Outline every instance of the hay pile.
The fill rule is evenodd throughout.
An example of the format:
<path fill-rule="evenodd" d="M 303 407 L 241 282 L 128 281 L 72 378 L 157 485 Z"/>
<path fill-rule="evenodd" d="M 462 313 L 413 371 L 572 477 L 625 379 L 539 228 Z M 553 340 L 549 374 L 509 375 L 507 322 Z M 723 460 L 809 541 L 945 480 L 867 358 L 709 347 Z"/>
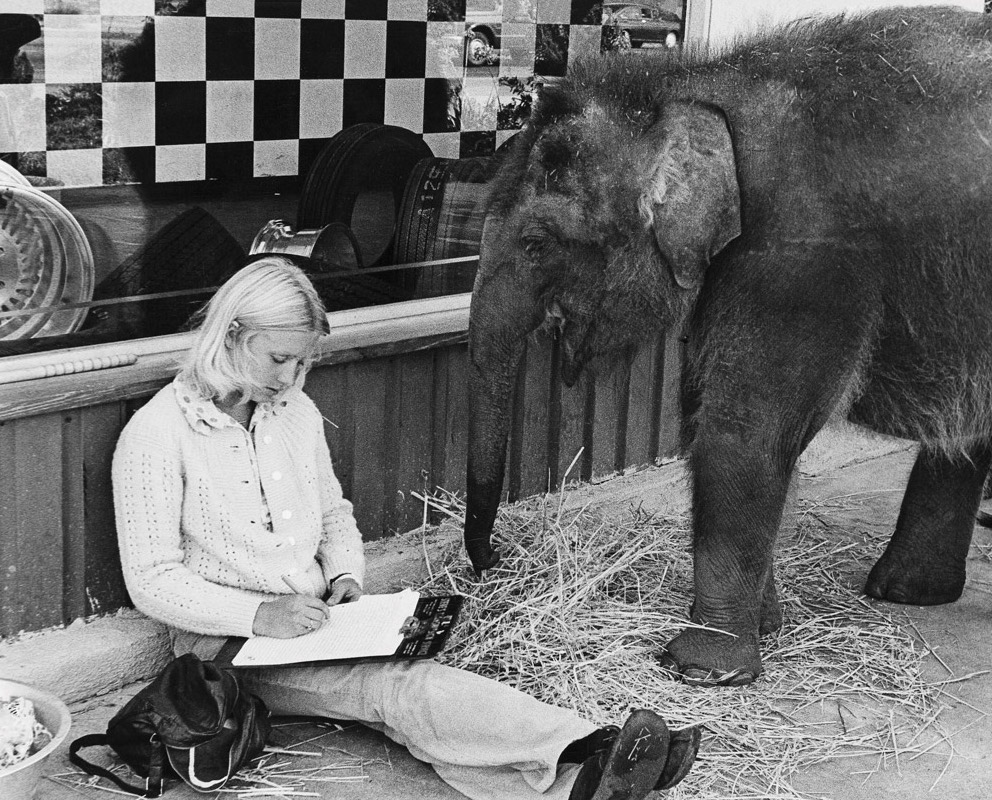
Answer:
<path fill-rule="evenodd" d="M 789 782 L 797 771 L 828 759 L 870 755 L 878 768 L 927 753 L 947 760 L 947 740 L 937 721 L 941 688 L 920 678 L 926 646 L 892 619 L 898 608 L 871 605 L 844 581 L 846 569 L 881 549 L 879 542 L 846 540 L 826 531 L 813 513 L 800 513 L 795 534 L 781 535 L 775 568 L 786 622 L 782 632 L 763 640 L 765 674 L 750 687 L 703 689 L 670 680 L 657 665 L 653 654 L 685 625 L 693 585 L 688 521 L 659 518 L 632 512 L 619 519 L 587 510 L 564 510 L 552 496 L 501 509 L 494 536 L 504 559 L 480 581 L 473 574 L 458 542 L 430 565 L 431 579 L 420 589 L 426 593 L 460 592 L 468 597 L 444 661 L 504 681 L 549 703 L 570 708 L 600 724 L 621 722 L 631 707 L 657 709 L 674 727 L 704 723 L 704 744 L 690 777 L 665 796 L 675 798 L 806 798 Z M 449 517 L 442 526 L 460 530 L 463 507 L 448 496 L 426 501 Z"/>

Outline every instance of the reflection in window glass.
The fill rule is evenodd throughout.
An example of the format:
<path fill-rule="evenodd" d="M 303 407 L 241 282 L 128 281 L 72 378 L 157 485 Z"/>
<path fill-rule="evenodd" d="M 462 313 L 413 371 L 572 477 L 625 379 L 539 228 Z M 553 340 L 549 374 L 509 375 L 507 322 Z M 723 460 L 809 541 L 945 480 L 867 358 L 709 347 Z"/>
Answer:
<path fill-rule="evenodd" d="M 0 355 L 177 332 L 225 276 L 258 253 L 280 251 L 304 261 L 332 310 L 470 290 L 486 189 L 505 147 L 526 120 L 541 83 L 565 75 L 570 59 L 602 49 L 604 7 L 594 0 L 429 0 L 423 3 L 378 3 L 362 6 L 366 19 L 345 19 L 339 3 L 274 3 L 237 4 L 184 0 L 45 0 L 42 14 L 0 13 L 0 236 L 6 237 L 0 267 Z"/>

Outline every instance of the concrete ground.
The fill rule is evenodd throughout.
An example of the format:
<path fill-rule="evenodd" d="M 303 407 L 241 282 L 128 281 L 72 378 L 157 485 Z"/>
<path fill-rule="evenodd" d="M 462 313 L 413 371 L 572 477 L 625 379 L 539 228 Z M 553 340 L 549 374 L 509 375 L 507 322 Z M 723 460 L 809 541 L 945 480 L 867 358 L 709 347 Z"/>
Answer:
<path fill-rule="evenodd" d="M 936 681 L 959 680 L 948 685 L 941 721 L 949 735 L 928 758 L 894 758 L 881 765 L 875 756 L 829 761 L 793 778 L 792 785 L 813 797 L 853 800 L 883 797 L 895 800 L 986 800 L 992 796 L 992 687 L 992 561 L 979 550 L 990 551 L 992 536 L 988 531 L 977 527 L 965 594 L 955 605 L 907 609 L 913 626 L 935 655 L 927 660 L 927 677 Z M 460 799 L 427 768 L 381 736 L 357 726 L 342 729 L 330 724 L 286 719 L 275 729 L 274 745 L 322 753 L 318 756 L 284 756 L 290 770 L 326 769 L 320 774 L 337 780 L 306 783 L 304 796 L 350 800 Z M 861 502 L 837 504 L 830 521 L 840 535 L 893 529 L 904 484 L 915 454 L 909 443 L 863 436 L 855 431 L 821 433 L 803 459 L 798 502 L 828 504 L 832 499 L 857 497 Z M 567 503 L 589 504 L 622 513 L 636 503 L 661 513 L 684 512 L 687 500 L 682 466 L 678 462 L 568 491 Z M 403 537 L 370 545 L 370 589 L 386 590 L 417 578 L 423 567 L 423 546 L 419 538 Z M 21 651 L 0 649 L 0 675 L 13 668 L 17 680 L 30 673 L 49 676 L 48 684 L 64 686 L 62 697 L 76 696 L 82 690 L 66 677 L 72 671 L 72 658 L 82 658 L 86 647 L 61 648 L 62 676 L 50 663 L 37 663 L 37 654 L 47 652 L 35 642 L 35 665 Z M 89 732 L 102 732 L 109 718 L 141 683 L 73 702 L 73 737 Z M 132 619 L 119 625 L 142 643 L 144 668 L 153 672 L 161 641 L 147 623 Z M 112 797 L 96 788 L 69 788 L 50 780 L 43 780 L 37 796 L 41 800 Z M 104 664 L 127 659 L 127 634 L 121 634 L 112 646 L 101 645 Z M 64 744 L 47 766 L 50 776 L 70 771 Z M 166 795 L 173 800 L 190 800 L 202 796 L 174 782 Z M 425 549 L 432 550 L 442 543 L 428 539 Z"/>

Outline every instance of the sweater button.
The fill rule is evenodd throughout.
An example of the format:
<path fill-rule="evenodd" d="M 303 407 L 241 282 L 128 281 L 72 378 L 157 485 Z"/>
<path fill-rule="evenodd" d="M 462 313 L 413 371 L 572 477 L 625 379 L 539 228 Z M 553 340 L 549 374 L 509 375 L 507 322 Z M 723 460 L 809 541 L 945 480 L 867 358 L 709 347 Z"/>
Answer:
<path fill-rule="evenodd" d="M 273 438 L 269 435 L 267 435 L 263 437 L 263 443 L 266 444 L 270 444 Z"/>
<path fill-rule="evenodd" d="M 295 545 L 295 537 L 291 536 L 287 537 L 286 542 L 289 546 Z"/>
<path fill-rule="evenodd" d="M 291 518 L 292 516 L 292 511 L 287 509 L 287 510 L 282 511 L 282 515 L 281 513 L 282 518 L 287 520 Z"/>
<path fill-rule="evenodd" d="M 274 471 L 271 476 L 275 481 L 281 480 L 282 476 L 281 472 L 279 471 Z"/>

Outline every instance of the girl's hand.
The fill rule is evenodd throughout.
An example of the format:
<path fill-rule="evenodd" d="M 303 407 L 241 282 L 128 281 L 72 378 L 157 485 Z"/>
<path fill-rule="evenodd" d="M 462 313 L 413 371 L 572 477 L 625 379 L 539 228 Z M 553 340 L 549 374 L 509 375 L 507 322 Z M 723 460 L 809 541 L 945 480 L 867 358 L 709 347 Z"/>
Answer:
<path fill-rule="evenodd" d="M 328 607 L 343 603 L 351 602 L 360 598 L 363 593 L 359 584 L 352 578 L 344 577 L 336 579 L 332 584 L 331 591 L 325 602 Z"/>
<path fill-rule="evenodd" d="M 277 638 L 293 638 L 313 631 L 320 627 L 326 619 L 328 608 L 319 598 L 298 594 L 287 594 L 270 601 L 263 602 L 259 607 L 254 618 L 252 631 L 256 635 L 262 635 Z"/>

